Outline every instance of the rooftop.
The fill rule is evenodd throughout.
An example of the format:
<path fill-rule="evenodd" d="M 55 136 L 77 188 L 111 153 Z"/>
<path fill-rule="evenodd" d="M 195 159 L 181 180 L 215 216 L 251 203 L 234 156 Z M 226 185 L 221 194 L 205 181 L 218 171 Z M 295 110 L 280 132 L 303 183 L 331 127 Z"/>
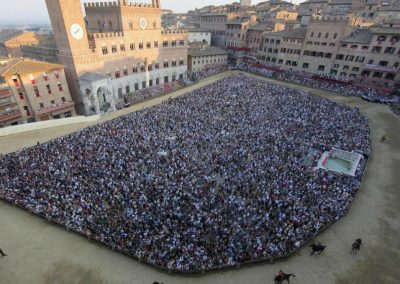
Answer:
<path fill-rule="evenodd" d="M 263 31 L 267 31 L 271 30 L 271 26 L 269 24 L 263 23 L 259 23 L 261 24 L 257 24 L 249 28 L 249 30 Z"/>
<path fill-rule="evenodd" d="M 11 39 L 15 37 L 24 33 L 23 30 L 15 29 L 8 29 L 0 31 L 0 42 L 6 42 Z"/>
<path fill-rule="evenodd" d="M 276 36 L 280 36 L 286 38 L 301 38 L 301 39 L 305 38 L 307 32 L 307 28 L 303 27 L 301 28 L 299 28 L 291 30 L 285 31 L 271 32 L 265 33 L 268 35 Z"/>
<path fill-rule="evenodd" d="M 62 69 L 64 69 L 64 66 L 59 64 L 54 64 L 40 61 L 36 61 L 24 59 L 20 59 L 22 60 L 17 60 L 9 63 L 1 75 L 5 77 L 7 76 L 11 76 L 17 74 L 28 74 L 40 72 L 45 72 L 53 70 Z"/>
<path fill-rule="evenodd" d="M 357 29 L 350 35 L 346 38 L 341 41 L 344 43 L 356 43 L 369 44 L 371 41 L 373 37 L 373 33 L 370 30 L 366 29 Z"/>
<path fill-rule="evenodd" d="M 207 47 L 209 48 L 201 49 L 197 49 L 189 48 L 188 53 L 188 55 L 193 57 L 206 56 L 217 55 L 224 54 L 228 54 L 228 52 L 220 48 L 216 47 Z"/>

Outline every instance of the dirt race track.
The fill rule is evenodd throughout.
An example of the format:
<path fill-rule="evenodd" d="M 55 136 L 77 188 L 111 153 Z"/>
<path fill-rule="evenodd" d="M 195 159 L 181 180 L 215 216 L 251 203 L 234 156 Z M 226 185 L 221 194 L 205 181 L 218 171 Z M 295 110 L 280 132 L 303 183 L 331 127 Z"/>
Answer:
<path fill-rule="evenodd" d="M 362 186 L 347 215 L 318 237 L 318 240 L 329 246 L 321 256 L 309 257 L 309 248 L 304 248 L 295 256 L 284 262 L 273 264 L 263 264 L 217 273 L 213 273 L 192 277 L 184 277 L 161 272 L 63 229 L 47 223 L 43 220 L 13 206 L 0 201 L 0 246 L 9 256 L 0 259 L 0 284 L 49 283 L 65 284 L 106 283 L 115 283 L 150 284 L 156 281 L 172 284 L 244 283 L 249 284 L 273 283 L 273 277 L 280 269 L 297 275 L 290 283 L 347 283 L 379 284 L 400 283 L 400 118 L 395 116 L 386 106 L 368 103 L 358 98 L 343 97 L 336 94 L 285 83 L 279 83 L 312 92 L 350 106 L 356 106 L 369 118 L 373 151 Z M 33 132 L 0 138 L 0 153 L 6 153 L 52 139 L 88 126 L 84 124 Z M 190 90 L 205 86 L 234 72 L 225 72 L 202 81 L 190 87 L 165 96 L 151 100 L 113 114 L 103 117 L 102 121 L 130 112 L 159 103 L 171 97 L 177 97 Z M 358 237 L 363 238 L 363 247 L 358 255 L 350 255 L 351 243 Z M 387 139 L 383 144 L 380 140 L 383 135 L 387 135 Z"/>

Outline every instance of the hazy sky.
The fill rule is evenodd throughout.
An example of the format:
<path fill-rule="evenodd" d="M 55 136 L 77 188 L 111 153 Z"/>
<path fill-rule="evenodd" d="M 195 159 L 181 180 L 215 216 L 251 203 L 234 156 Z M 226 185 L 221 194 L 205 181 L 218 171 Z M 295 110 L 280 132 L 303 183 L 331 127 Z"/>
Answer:
<path fill-rule="evenodd" d="M 29 23 L 34 22 L 49 22 L 45 1 L 46 0 L 0 0 L 0 23 L 5 23 L 10 22 L 14 23 L 19 22 Z M 161 0 L 162 8 L 169 9 L 178 12 L 185 12 L 191 9 L 198 8 L 208 5 L 217 5 L 235 2 L 231 0 Z M 139 2 L 150 3 L 152 0 L 136 1 L 131 0 L 131 2 Z M 264 1 L 262 0 L 253 0 L 253 4 L 254 4 Z M 293 0 L 293 3 L 302 2 L 299 0 Z M 86 0 L 81 0 L 81 2 L 91 2 Z M 117 1 L 115 0 L 105 0 L 108 1 Z"/>

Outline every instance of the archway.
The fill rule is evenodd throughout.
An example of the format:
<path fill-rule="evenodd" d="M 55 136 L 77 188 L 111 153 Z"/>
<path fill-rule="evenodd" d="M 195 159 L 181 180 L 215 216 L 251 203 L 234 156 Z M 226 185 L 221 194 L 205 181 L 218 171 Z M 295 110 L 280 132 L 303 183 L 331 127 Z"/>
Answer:
<path fill-rule="evenodd" d="M 99 105 L 100 111 L 105 112 L 107 112 L 111 107 L 111 102 L 112 98 L 110 94 L 111 94 L 107 87 L 99 87 L 97 91 L 97 97 Z"/>

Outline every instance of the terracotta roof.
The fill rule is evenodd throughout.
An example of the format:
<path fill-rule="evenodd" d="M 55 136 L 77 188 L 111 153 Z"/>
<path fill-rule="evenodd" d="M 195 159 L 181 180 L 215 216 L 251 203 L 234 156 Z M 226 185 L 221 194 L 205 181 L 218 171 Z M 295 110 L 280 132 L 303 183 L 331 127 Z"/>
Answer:
<path fill-rule="evenodd" d="M 1 75 L 5 77 L 7 76 L 11 76 L 17 74 L 29 74 L 39 72 L 44 72 L 59 69 L 64 69 L 64 66 L 59 64 L 54 64 L 40 61 L 36 61 L 23 59 L 19 60 L 15 63 L 8 66 L 7 67 Z"/>
<path fill-rule="evenodd" d="M 228 54 L 228 52 L 220 48 L 216 47 L 209 47 L 205 49 L 189 49 L 188 51 L 188 55 L 195 57 L 202 56 L 207 56 L 224 54 Z"/>

